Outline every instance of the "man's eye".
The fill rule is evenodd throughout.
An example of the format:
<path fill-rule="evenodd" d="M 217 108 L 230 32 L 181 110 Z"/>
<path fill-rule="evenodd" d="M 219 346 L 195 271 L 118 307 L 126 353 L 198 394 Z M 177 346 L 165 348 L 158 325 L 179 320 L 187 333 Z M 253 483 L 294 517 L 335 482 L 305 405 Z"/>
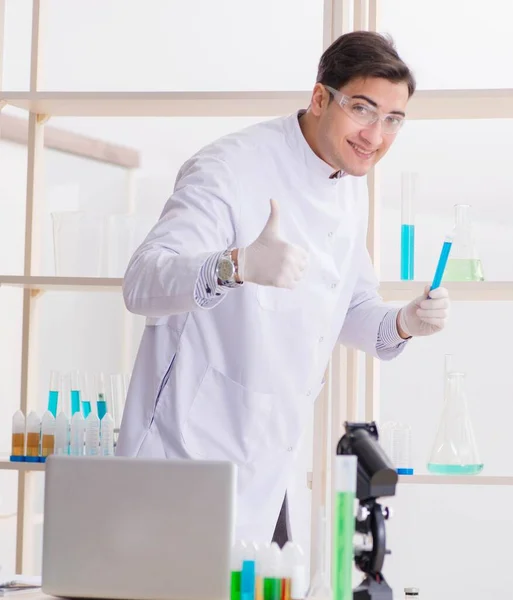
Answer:
<path fill-rule="evenodd" d="M 366 116 L 371 112 L 369 107 L 365 105 L 359 104 L 357 104 L 352 106 L 352 112 L 357 115 L 364 116 Z"/>
<path fill-rule="evenodd" d="M 386 122 L 391 125 L 393 126 L 397 126 L 401 124 L 403 120 L 402 118 L 393 116 L 392 115 L 388 115 L 386 118 Z"/>

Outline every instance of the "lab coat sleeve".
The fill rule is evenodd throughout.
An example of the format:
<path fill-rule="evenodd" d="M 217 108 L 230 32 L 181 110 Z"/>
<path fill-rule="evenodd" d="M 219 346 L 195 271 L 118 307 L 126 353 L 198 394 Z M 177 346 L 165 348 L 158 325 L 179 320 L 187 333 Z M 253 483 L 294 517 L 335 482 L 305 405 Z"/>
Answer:
<path fill-rule="evenodd" d="M 359 349 L 382 360 L 391 360 L 403 351 L 407 342 L 398 336 L 396 324 L 397 309 L 391 307 L 384 302 L 377 292 L 379 286 L 370 257 L 362 241 L 356 263 L 359 273 L 348 311 L 339 338 L 339 342 L 347 346 Z"/>
<path fill-rule="evenodd" d="M 239 210 L 237 184 L 233 172 L 224 160 L 206 153 L 197 155 L 184 164 L 178 175 L 174 191 L 167 203 L 159 220 L 130 260 L 124 279 L 123 292 L 125 303 L 129 311 L 148 317 L 160 317 L 213 307 L 225 297 L 226 290 L 213 289 L 208 302 L 204 302 L 206 292 L 200 288 L 202 267 L 207 264 L 204 273 L 210 269 L 215 256 L 234 244 Z"/>

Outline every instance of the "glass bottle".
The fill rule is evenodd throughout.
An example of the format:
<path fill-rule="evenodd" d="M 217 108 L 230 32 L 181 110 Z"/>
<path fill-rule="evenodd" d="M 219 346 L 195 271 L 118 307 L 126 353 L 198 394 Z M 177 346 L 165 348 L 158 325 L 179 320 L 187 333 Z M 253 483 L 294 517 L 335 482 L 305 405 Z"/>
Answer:
<path fill-rule="evenodd" d="M 480 473 L 484 466 L 480 458 L 469 413 L 464 386 L 465 374 L 458 372 L 448 372 L 446 382 L 447 395 L 437 434 L 428 464 L 428 469 L 431 473 L 445 475 L 472 475 Z"/>
<path fill-rule="evenodd" d="M 453 241 L 451 251 L 443 277 L 444 281 L 484 281 L 484 276 L 481 261 L 478 255 L 474 241 L 470 214 L 471 206 L 466 204 L 457 204 L 455 207 L 455 224 L 451 236 Z"/>

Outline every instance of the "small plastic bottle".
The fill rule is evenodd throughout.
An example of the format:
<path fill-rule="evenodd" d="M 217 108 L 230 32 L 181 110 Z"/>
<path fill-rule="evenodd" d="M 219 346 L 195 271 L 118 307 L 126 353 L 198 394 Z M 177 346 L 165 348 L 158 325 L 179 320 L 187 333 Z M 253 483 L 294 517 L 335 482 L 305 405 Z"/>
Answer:
<path fill-rule="evenodd" d="M 70 455 L 77 456 L 82 456 L 84 453 L 84 443 L 85 425 L 85 421 L 80 411 L 78 411 L 73 414 L 71 421 L 70 450 Z"/>
<path fill-rule="evenodd" d="M 270 548 L 270 543 L 264 543 L 259 546 L 256 556 L 256 569 L 255 592 L 255 600 L 264 600 L 264 590 L 263 586 L 264 576 L 265 563 L 267 554 Z"/>
<path fill-rule="evenodd" d="M 100 420 L 96 414 L 91 411 L 88 415 L 85 421 L 85 454 L 88 456 L 98 456 L 100 452 Z"/>
<path fill-rule="evenodd" d="M 100 373 L 97 377 L 97 410 L 99 419 L 102 420 L 105 415 L 107 411 L 107 407 L 105 389 L 105 381 L 104 374 Z"/>
<path fill-rule="evenodd" d="M 231 556 L 231 590 L 230 594 L 231 600 L 241 600 L 241 590 L 242 568 L 244 557 L 247 551 L 247 544 L 243 541 L 237 541 L 233 546 Z"/>
<path fill-rule="evenodd" d="M 255 542 L 247 545 L 246 551 L 243 555 L 241 578 L 241 600 L 255 600 L 256 582 L 256 559 L 258 552 L 258 546 Z"/>
<path fill-rule="evenodd" d="M 267 550 L 265 554 L 263 568 L 263 578 L 264 600 L 281 600 L 282 596 L 282 582 L 284 578 L 284 571 L 282 561 L 282 553 L 277 543 L 273 542 Z"/>
<path fill-rule="evenodd" d="M 406 587 L 408 588 L 404 588 L 404 596 L 405 600 L 420 600 L 420 592 L 418 588 L 412 587 Z"/>
<path fill-rule="evenodd" d="M 25 417 L 22 411 L 19 410 L 14 413 L 12 421 L 12 446 L 10 460 L 14 462 L 23 462 L 25 458 L 25 432 L 26 426 L 25 421 Z"/>
<path fill-rule="evenodd" d="M 304 552 L 300 546 L 289 541 L 285 545 L 282 551 L 282 562 L 285 577 L 282 584 L 284 593 L 281 598 L 293 600 L 300 600 L 304 599 L 307 588 L 305 560 Z"/>
<path fill-rule="evenodd" d="M 56 420 L 50 411 L 46 411 L 43 416 L 41 426 L 41 452 L 40 461 L 45 462 L 47 456 L 54 453 L 55 443 L 56 424 Z"/>
<path fill-rule="evenodd" d="M 114 456 L 114 419 L 110 413 L 106 413 L 101 420 L 100 425 L 100 454 L 103 456 Z"/>
<path fill-rule="evenodd" d="M 35 411 L 31 411 L 27 417 L 26 424 L 26 455 L 25 460 L 28 462 L 39 462 L 41 427 L 41 420 Z"/>
<path fill-rule="evenodd" d="M 69 455 L 70 428 L 69 420 L 66 414 L 62 410 L 58 415 L 56 420 L 55 437 L 55 448 L 54 453 L 60 455 Z"/>

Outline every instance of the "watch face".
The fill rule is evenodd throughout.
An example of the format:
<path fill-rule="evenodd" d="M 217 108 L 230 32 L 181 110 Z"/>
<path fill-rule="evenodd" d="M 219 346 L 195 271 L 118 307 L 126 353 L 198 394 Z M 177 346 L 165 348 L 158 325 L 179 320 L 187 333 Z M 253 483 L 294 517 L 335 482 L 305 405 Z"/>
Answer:
<path fill-rule="evenodd" d="M 218 274 L 219 278 L 223 281 L 228 281 L 233 279 L 235 269 L 232 261 L 226 259 L 220 260 Z"/>

